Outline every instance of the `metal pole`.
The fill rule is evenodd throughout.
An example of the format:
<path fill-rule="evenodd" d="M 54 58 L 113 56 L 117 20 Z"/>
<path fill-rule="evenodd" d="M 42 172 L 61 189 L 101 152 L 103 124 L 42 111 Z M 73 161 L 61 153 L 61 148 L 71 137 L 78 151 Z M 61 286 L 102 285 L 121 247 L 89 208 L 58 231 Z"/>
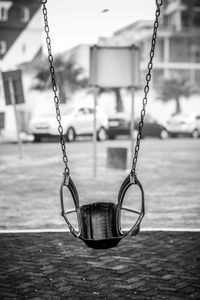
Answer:
<path fill-rule="evenodd" d="M 96 126 L 97 128 L 96 123 L 96 114 L 97 98 L 97 89 L 98 88 L 94 87 L 94 112 L 93 129 L 93 174 L 95 178 L 97 174 L 96 166 L 97 162 L 97 133 Z"/>
<path fill-rule="evenodd" d="M 20 137 L 19 122 L 17 111 L 17 107 L 16 106 L 14 90 L 12 78 L 8 78 L 8 82 L 10 97 L 12 105 L 14 109 L 15 116 L 16 122 L 17 137 L 19 153 L 19 158 L 22 158 L 23 156 L 22 145 Z"/>
<path fill-rule="evenodd" d="M 134 117 L 135 113 L 134 112 L 134 89 L 135 88 L 131 87 L 131 119 L 130 130 L 131 146 L 131 157 L 133 156 L 134 152 L 134 134 L 135 126 L 134 121 L 135 123 Z"/>
<path fill-rule="evenodd" d="M 192 44 L 191 47 L 191 56 L 190 61 L 191 65 L 190 74 L 190 84 L 192 87 L 195 83 L 195 68 L 193 68 L 195 63 L 196 57 L 196 45 Z"/>

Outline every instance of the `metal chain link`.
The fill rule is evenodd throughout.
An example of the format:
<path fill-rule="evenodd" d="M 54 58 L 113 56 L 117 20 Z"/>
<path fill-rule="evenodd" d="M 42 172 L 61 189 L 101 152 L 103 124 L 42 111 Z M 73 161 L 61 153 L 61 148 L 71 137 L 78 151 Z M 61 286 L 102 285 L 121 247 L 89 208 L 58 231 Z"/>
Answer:
<path fill-rule="evenodd" d="M 53 63 L 54 60 L 51 49 L 51 42 L 49 34 L 49 27 L 48 23 L 47 10 L 46 6 L 47 0 L 41 0 L 43 16 L 44 20 L 44 29 L 46 33 L 46 42 L 48 53 L 48 58 L 50 69 L 51 80 L 52 86 L 52 90 L 54 94 L 54 100 L 56 112 L 56 116 L 58 124 L 58 131 L 60 136 L 60 140 L 61 148 L 63 155 L 63 161 L 65 165 L 64 174 L 64 178 L 66 178 L 66 174 L 69 175 L 70 171 L 68 165 L 68 158 L 66 154 L 66 148 L 65 141 L 63 133 L 63 128 L 61 122 L 61 116 L 59 104 L 60 103 L 59 98 L 57 92 L 58 90 L 56 80 L 55 71 Z"/>
<path fill-rule="evenodd" d="M 153 60 L 155 52 L 155 48 L 157 39 L 157 35 L 158 25 L 159 25 L 158 21 L 160 14 L 160 8 L 162 4 L 162 0 L 156 0 L 156 7 L 155 18 L 151 43 L 151 47 L 149 55 L 150 58 L 147 67 L 148 71 L 146 75 L 146 83 L 144 89 L 144 97 L 142 102 L 143 106 L 141 111 L 138 132 L 136 140 L 135 150 L 132 162 L 131 174 L 133 175 L 135 173 L 138 156 L 139 151 L 140 147 L 140 143 L 142 135 L 142 132 L 144 124 L 144 120 L 146 111 L 146 107 L 148 99 L 147 98 L 149 91 L 149 86 L 151 79 L 151 74 L 153 66 Z"/>

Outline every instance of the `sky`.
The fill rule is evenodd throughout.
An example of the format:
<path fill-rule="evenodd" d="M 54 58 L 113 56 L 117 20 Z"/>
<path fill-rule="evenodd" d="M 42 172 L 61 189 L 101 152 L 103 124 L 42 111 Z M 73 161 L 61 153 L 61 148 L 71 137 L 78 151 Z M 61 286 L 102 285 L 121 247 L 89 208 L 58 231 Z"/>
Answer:
<path fill-rule="evenodd" d="M 107 36 L 112 35 L 112 33 L 122 27 L 139 20 L 150 20 L 154 19 L 155 11 L 155 0 L 48 0 L 47 5 L 50 33 L 52 44 L 52 50 L 56 53 L 62 52 L 75 46 L 84 43 L 95 44 L 100 36 Z M 106 10 L 106 12 L 102 11 Z"/>

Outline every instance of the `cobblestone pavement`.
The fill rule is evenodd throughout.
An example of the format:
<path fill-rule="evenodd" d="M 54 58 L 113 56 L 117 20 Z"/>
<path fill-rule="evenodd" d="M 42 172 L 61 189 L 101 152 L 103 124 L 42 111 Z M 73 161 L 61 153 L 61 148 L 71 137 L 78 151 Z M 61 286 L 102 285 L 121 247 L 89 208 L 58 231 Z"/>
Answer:
<path fill-rule="evenodd" d="M 125 239 L 115 248 L 107 250 L 94 250 L 86 247 L 82 241 L 74 238 L 68 233 L 58 233 L 1 233 L 0 254 L 0 299 L 27 299 L 31 300 L 48 299 L 74 299 L 141 299 L 170 299 L 174 300 L 195 299 L 200 299 L 200 232 L 141 232 L 138 236 Z"/>

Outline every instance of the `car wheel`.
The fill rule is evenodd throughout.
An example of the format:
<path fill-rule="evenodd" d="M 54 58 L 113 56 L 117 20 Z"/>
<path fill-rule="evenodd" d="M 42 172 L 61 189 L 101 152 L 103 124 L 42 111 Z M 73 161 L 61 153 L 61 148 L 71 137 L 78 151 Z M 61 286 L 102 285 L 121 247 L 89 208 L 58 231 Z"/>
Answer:
<path fill-rule="evenodd" d="M 192 137 L 196 139 L 197 138 L 199 137 L 199 132 L 196 128 L 194 131 L 193 129 L 192 136 Z"/>
<path fill-rule="evenodd" d="M 98 142 L 99 141 L 105 141 L 107 138 L 107 133 L 105 128 L 103 127 L 101 127 L 98 132 L 97 135 Z"/>
<path fill-rule="evenodd" d="M 36 143 L 42 142 L 41 141 L 41 136 L 35 134 L 34 136 L 34 140 L 32 140 Z"/>
<path fill-rule="evenodd" d="M 169 134 L 167 130 L 166 129 L 162 129 L 164 130 L 161 130 L 160 134 L 160 138 L 163 139 L 167 139 L 169 136 Z"/>
<path fill-rule="evenodd" d="M 67 131 L 66 136 L 66 140 L 69 142 L 73 142 L 75 140 L 76 136 L 75 131 L 73 127 L 70 127 Z"/>

